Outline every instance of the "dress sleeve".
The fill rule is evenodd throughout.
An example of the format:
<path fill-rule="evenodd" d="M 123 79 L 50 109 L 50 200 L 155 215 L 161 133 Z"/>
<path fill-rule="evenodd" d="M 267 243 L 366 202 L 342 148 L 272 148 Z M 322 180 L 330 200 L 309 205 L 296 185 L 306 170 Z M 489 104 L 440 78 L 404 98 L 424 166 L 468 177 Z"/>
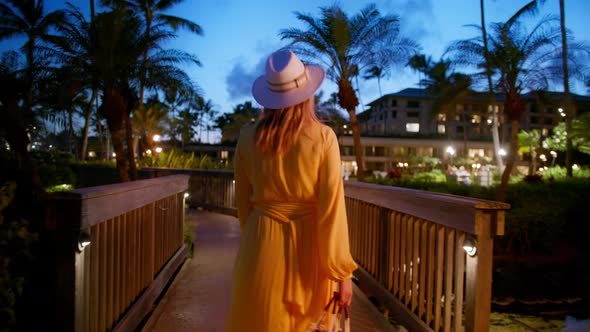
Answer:
<path fill-rule="evenodd" d="M 243 230 L 245 224 L 252 209 L 250 198 L 252 191 L 252 187 L 245 168 L 245 161 L 242 155 L 242 149 L 243 139 L 240 139 L 237 145 L 234 158 L 235 180 L 235 188 L 237 211 L 241 229 Z"/>
<path fill-rule="evenodd" d="M 327 138 L 319 172 L 319 199 L 317 229 L 317 233 L 320 261 L 320 265 L 329 278 L 335 281 L 342 281 L 352 277 L 352 272 L 358 268 L 350 253 L 348 228 L 344 196 L 343 182 L 341 172 L 341 163 L 338 142 L 334 133 L 330 128 Z"/>

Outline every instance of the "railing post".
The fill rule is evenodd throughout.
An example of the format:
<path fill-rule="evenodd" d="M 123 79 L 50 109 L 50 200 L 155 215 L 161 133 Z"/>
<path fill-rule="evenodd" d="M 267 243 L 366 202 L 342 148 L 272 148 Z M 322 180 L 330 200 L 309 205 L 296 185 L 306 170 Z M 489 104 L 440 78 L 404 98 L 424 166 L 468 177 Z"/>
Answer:
<path fill-rule="evenodd" d="M 466 296 L 465 307 L 466 305 L 465 328 L 465 332 L 489 331 L 489 325 L 491 310 L 492 280 L 493 268 L 493 236 L 503 234 L 504 211 L 496 210 L 485 210 L 477 209 L 475 219 L 475 237 L 477 250 L 476 255 L 472 257 L 467 254 L 466 261 Z"/>

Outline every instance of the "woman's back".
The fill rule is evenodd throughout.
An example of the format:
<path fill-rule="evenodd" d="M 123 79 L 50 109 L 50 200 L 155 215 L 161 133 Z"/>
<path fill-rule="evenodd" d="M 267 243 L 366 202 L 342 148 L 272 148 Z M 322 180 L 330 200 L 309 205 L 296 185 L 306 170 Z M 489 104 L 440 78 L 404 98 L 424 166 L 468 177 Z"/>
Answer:
<path fill-rule="evenodd" d="M 333 144 L 337 144 L 336 137 L 332 129 L 315 121 L 303 127 L 300 134 L 289 151 L 283 155 L 274 155 L 270 153 L 262 153 L 255 145 L 255 124 L 249 125 L 242 130 L 238 144 L 238 150 L 240 161 L 252 186 L 251 203 L 259 202 L 278 201 L 284 202 L 291 201 L 314 202 L 318 197 L 318 183 L 320 166 L 325 160 L 328 150 Z M 330 171 L 339 174 L 341 169 L 337 168 Z"/>

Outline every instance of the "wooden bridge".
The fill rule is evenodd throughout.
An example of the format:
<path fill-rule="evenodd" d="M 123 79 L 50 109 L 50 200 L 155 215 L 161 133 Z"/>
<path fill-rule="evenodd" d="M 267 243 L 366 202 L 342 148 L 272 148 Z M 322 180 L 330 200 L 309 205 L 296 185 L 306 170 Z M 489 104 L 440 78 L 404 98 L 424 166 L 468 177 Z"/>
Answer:
<path fill-rule="evenodd" d="M 235 212 L 233 173 L 226 171 L 207 171 L 148 169 L 143 172 L 152 179 L 76 190 L 55 195 L 48 201 L 47 228 L 52 232 L 55 243 L 55 270 L 52 278 L 55 282 L 55 330 L 63 331 L 222 331 L 227 308 L 231 272 L 239 235 Z M 503 233 L 506 204 L 450 195 L 347 181 L 345 190 L 352 254 L 361 268 L 355 273 L 357 284 L 353 307 L 354 331 L 396 331 L 384 317 L 390 317 L 411 331 L 488 331 L 490 314 L 493 238 Z M 183 240 L 185 224 L 196 228 L 195 257 L 186 261 L 187 248 Z M 367 292 L 382 308 L 382 313 L 366 298 Z M 468 245 L 478 249 L 472 257 L 463 247 Z M 213 212 L 198 212 L 188 206 Z"/>

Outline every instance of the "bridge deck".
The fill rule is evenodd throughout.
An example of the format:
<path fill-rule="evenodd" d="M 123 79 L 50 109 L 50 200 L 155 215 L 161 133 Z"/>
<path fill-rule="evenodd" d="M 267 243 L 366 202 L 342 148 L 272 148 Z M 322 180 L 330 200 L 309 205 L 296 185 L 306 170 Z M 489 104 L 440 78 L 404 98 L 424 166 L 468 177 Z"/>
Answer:
<path fill-rule="evenodd" d="M 230 216 L 206 212 L 191 210 L 189 214 L 190 222 L 196 231 L 194 257 L 186 262 L 144 326 L 142 331 L 165 332 L 171 331 L 176 332 L 221 332 L 225 330 L 225 323 L 228 312 L 232 269 L 239 242 L 239 226 L 236 218 Z M 352 330 L 367 332 L 376 331 L 393 332 L 397 331 L 377 310 L 359 289 L 355 285 L 351 316 Z"/>

